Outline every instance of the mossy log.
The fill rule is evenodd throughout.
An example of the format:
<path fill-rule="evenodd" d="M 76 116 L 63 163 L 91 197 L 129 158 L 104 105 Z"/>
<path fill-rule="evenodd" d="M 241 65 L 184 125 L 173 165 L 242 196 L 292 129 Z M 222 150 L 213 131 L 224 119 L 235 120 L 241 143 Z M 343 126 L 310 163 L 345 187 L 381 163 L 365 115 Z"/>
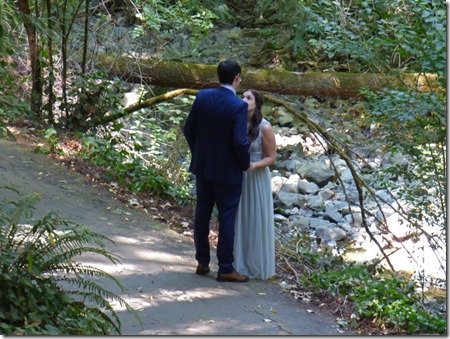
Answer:
<path fill-rule="evenodd" d="M 435 76 L 430 76 L 411 74 L 404 75 L 401 79 L 378 74 L 333 72 L 312 72 L 302 73 L 276 70 L 243 68 L 243 81 L 240 88 L 251 88 L 261 91 L 277 94 L 322 97 L 337 97 L 346 98 L 359 97 L 361 90 L 365 88 L 375 92 L 388 88 L 398 89 L 408 87 L 420 87 L 426 91 L 436 80 Z M 217 86 L 217 80 L 216 65 L 208 65 L 121 56 L 111 56 L 100 54 L 96 58 L 96 67 L 106 69 L 111 76 L 117 76 L 129 82 L 150 84 L 164 87 L 198 89 Z"/>

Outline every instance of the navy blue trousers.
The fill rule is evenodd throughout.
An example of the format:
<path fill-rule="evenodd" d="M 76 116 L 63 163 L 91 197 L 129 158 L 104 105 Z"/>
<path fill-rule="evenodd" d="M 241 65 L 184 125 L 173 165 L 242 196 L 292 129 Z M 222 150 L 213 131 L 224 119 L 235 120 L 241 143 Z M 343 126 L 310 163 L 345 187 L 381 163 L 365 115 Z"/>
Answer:
<path fill-rule="evenodd" d="M 226 185 L 213 182 L 197 176 L 196 179 L 196 187 L 197 201 L 194 228 L 194 237 L 196 252 L 195 258 L 200 263 L 204 265 L 209 265 L 210 261 L 210 245 L 208 236 L 210 231 L 210 222 L 214 205 L 216 204 L 218 212 L 219 230 L 218 238 L 217 255 L 219 269 L 218 274 L 231 273 L 234 269 L 233 264 L 234 258 L 233 253 L 234 247 L 235 225 L 236 214 L 242 191 L 242 185 Z"/>

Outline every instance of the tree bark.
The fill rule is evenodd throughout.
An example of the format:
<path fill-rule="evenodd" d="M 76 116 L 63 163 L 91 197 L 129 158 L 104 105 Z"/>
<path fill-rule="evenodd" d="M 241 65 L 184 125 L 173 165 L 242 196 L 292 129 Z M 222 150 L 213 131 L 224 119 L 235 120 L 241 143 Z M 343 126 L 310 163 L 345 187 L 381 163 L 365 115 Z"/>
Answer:
<path fill-rule="evenodd" d="M 19 10 L 23 15 L 23 22 L 27 35 L 31 67 L 32 79 L 31 104 L 31 111 L 40 116 L 42 112 L 43 90 L 42 85 L 41 66 L 39 58 L 39 54 L 38 33 L 32 21 L 32 17 L 29 5 L 27 0 L 18 0 L 17 5 Z"/>
<path fill-rule="evenodd" d="M 49 74 L 48 79 L 48 85 L 47 89 L 48 95 L 48 120 L 50 125 L 54 125 L 55 121 L 54 119 L 53 106 L 56 100 L 55 99 L 54 87 L 55 79 L 54 72 L 55 74 L 55 69 L 53 61 L 53 21 L 48 19 L 48 32 L 49 32 L 47 40 L 48 52 L 47 50 L 48 56 L 47 58 L 48 62 L 48 70 Z M 46 0 L 47 17 L 50 18 L 52 17 L 52 0 Z"/>
<path fill-rule="evenodd" d="M 85 8 L 84 23 L 84 27 L 83 48 L 83 53 L 82 60 L 81 73 L 84 74 L 86 73 L 86 68 L 87 52 L 88 48 L 89 28 L 89 19 L 90 15 L 89 10 L 90 0 L 85 0 Z"/>
<path fill-rule="evenodd" d="M 240 89 L 252 88 L 260 91 L 286 95 L 295 95 L 321 97 L 339 97 L 344 98 L 361 97 L 360 91 L 365 88 L 377 92 L 385 88 L 399 89 L 409 87 L 419 87 L 423 90 L 429 90 L 436 82 L 436 76 L 413 74 L 403 75 L 401 79 L 394 77 L 367 73 L 321 72 L 302 73 L 264 69 L 260 70 L 243 68 L 243 80 Z M 96 68 L 106 69 L 112 77 L 117 76 L 128 82 L 150 84 L 164 87 L 179 88 L 199 89 L 218 85 L 216 66 L 149 59 L 140 59 L 124 56 L 112 56 L 100 54 L 95 57 Z"/>
<path fill-rule="evenodd" d="M 164 102 L 176 97 L 186 95 L 196 95 L 199 90 L 191 89 L 177 89 L 149 99 L 144 101 L 138 102 L 129 106 L 125 107 L 121 112 L 111 115 L 104 116 L 100 119 L 99 123 L 104 125 L 108 123 L 127 116 L 132 113 L 140 109 L 149 107 L 157 104 L 161 102 Z M 92 125 L 87 127 L 93 127 Z"/>

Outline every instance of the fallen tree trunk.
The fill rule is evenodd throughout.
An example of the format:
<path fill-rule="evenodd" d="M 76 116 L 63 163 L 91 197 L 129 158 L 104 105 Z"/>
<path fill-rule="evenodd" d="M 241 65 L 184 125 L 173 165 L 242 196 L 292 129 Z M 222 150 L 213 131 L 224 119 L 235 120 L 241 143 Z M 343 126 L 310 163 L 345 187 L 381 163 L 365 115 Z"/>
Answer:
<path fill-rule="evenodd" d="M 286 95 L 295 95 L 321 97 L 339 97 L 343 98 L 360 97 L 360 91 L 365 88 L 375 92 L 379 91 L 386 87 L 396 89 L 419 86 L 424 90 L 429 90 L 436 81 L 436 76 L 412 74 L 404 75 L 402 79 L 396 77 L 365 73 L 321 72 L 300 73 L 276 70 L 243 68 L 243 80 L 241 88 L 253 88 L 260 91 Z M 95 64 L 97 68 L 106 69 L 111 76 L 117 76 L 129 82 L 150 84 L 164 87 L 197 89 L 218 86 L 216 66 L 150 59 L 135 58 L 124 56 L 111 56 L 100 54 L 96 56 Z"/>

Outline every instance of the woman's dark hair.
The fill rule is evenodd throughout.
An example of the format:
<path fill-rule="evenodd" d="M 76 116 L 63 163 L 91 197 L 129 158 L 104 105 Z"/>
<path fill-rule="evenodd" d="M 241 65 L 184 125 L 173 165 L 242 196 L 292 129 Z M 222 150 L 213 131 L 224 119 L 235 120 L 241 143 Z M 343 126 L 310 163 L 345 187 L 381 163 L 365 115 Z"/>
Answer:
<path fill-rule="evenodd" d="M 253 89 L 248 89 L 244 91 L 244 92 L 248 91 L 252 93 L 255 99 L 255 108 L 254 113 L 251 119 L 249 128 L 248 129 L 248 138 L 250 143 L 257 138 L 259 131 L 259 125 L 261 122 L 263 117 L 261 111 L 263 103 L 263 96 L 257 91 Z"/>
<path fill-rule="evenodd" d="M 236 75 L 241 74 L 242 70 L 240 66 L 236 61 L 228 59 L 219 63 L 217 70 L 219 81 L 220 83 L 225 84 L 232 84 Z"/>

